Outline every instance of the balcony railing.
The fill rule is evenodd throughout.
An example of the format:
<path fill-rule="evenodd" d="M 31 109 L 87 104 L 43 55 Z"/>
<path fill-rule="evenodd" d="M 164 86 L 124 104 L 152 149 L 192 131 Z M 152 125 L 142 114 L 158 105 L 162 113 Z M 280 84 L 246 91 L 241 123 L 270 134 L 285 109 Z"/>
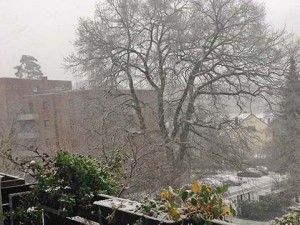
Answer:
<path fill-rule="evenodd" d="M 26 133 L 20 133 L 18 134 L 18 138 L 23 139 L 33 139 L 38 137 L 38 133 L 34 132 L 28 132 Z"/>
<path fill-rule="evenodd" d="M 39 115 L 38 114 L 34 114 L 32 113 L 30 114 L 22 114 L 18 115 L 17 120 L 20 121 L 34 120 L 38 120 L 39 119 Z"/>

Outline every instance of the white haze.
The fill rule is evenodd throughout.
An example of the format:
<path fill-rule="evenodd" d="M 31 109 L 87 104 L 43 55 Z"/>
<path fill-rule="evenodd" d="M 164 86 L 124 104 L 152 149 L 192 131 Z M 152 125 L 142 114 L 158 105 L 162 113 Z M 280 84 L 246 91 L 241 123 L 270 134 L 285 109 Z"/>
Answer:
<path fill-rule="evenodd" d="M 93 17 L 96 0 L 53 0 L 49 1 L 43 0 L 0 0 L 0 52 L 1 56 L 0 65 L 0 77 L 14 77 L 15 70 L 12 68 L 18 64 L 22 54 L 26 54 L 31 55 L 37 58 L 45 75 L 52 79 L 73 79 L 72 74 L 66 73 L 62 67 L 62 59 L 66 56 L 73 50 L 72 43 L 75 39 L 75 32 L 77 25 L 78 17 Z M 265 3 L 267 15 L 267 21 L 272 24 L 277 28 L 281 28 L 286 26 L 287 30 L 300 35 L 300 0 L 256 0 Z"/>

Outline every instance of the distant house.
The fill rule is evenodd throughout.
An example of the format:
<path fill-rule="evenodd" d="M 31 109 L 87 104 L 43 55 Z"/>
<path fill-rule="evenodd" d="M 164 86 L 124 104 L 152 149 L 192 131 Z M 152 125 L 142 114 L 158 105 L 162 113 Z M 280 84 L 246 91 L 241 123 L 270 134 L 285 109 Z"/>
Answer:
<path fill-rule="evenodd" d="M 255 115 L 250 113 L 248 114 L 241 114 L 235 117 L 235 124 L 240 130 L 243 134 L 247 143 L 247 145 L 252 152 L 254 157 L 257 158 L 263 158 L 265 157 L 265 153 L 263 152 L 264 146 L 272 140 L 272 131 L 270 126 L 270 122 L 272 117 L 272 115 L 261 114 L 257 114 Z"/>

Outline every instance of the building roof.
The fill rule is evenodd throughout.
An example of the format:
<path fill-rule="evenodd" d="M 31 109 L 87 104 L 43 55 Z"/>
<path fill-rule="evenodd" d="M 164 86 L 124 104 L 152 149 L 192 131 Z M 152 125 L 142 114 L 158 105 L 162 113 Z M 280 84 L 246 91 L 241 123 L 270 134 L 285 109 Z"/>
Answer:
<path fill-rule="evenodd" d="M 46 77 L 41 78 L 43 79 L 34 79 L 26 78 L 10 77 L 0 77 L 0 80 L 16 80 L 31 81 L 40 81 L 44 80 L 53 81 L 57 82 L 55 81 L 68 82 L 72 82 L 69 80 L 52 80 L 52 79 L 50 80 Z"/>
<path fill-rule="evenodd" d="M 232 120 L 233 119 L 237 117 L 238 117 L 239 121 L 243 121 L 250 117 L 251 116 L 257 117 L 256 118 L 264 123 L 268 124 L 269 120 L 273 118 L 275 116 L 271 113 L 260 113 L 256 114 L 250 113 L 241 113 L 239 114 L 229 114 L 229 116 Z"/>

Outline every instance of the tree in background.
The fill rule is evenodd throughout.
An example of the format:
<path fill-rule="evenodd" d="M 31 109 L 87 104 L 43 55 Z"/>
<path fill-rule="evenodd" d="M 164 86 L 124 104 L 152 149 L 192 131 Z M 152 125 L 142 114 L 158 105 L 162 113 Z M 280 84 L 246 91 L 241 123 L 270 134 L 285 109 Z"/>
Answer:
<path fill-rule="evenodd" d="M 17 71 L 15 74 L 17 77 L 21 78 L 38 79 L 42 78 L 43 74 L 41 70 L 41 66 L 37 63 L 37 58 L 36 60 L 33 56 L 27 55 L 22 55 L 21 59 L 20 60 L 21 65 L 14 67 Z"/>
<path fill-rule="evenodd" d="M 151 140 L 145 138 L 138 128 L 138 122 L 135 114 L 132 108 L 131 96 L 129 90 L 118 91 L 108 93 L 104 90 L 93 90 L 84 92 L 72 99 L 70 114 L 72 118 L 72 130 L 79 135 L 77 136 L 79 141 L 76 146 L 71 146 L 74 139 L 74 133 L 71 132 L 62 145 L 73 152 L 92 156 L 100 161 L 110 162 L 112 157 L 116 154 L 120 154 L 124 157 L 123 166 L 123 170 L 125 177 L 122 193 L 127 194 L 136 191 L 152 191 L 157 188 L 168 185 L 174 182 L 169 182 L 165 175 L 164 156 L 158 141 L 154 141 L 153 134 Z M 144 105 L 144 110 L 151 114 L 151 109 L 146 106 L 152 104 L 146 100 L 156 97 L 153 91 L 147 91 L 147 96 L 141 96 L 143 92 L 137 93 Z M 146 119 L 146 124 L 150 124 L 151 116 Z"/>
<path fill-rule="evenodd" d="M 94 86 L 100 86 L 110 89 L 126 88 L 130 90 L 132 101 L 132 107 L 138 117 L 140 131 L 146 135 L 150 133 L 146 123 L 142 104 L 136 93 L 138 89 L 153 89 L 156 93 L 156 105 L 153 109 L 157 117 L 157 124 L 168 161 L 179 167 L 196 151 L 202 152 L 208 149 L 205 143 L 215 142 L 221 130 L 225 137 L 233 121 L 229 120 L 224 109 L 227 101 L 234 101 L 242 110 L 243 100 L 249 97 L 259 97 L 266 99 L 271 87 L 276 88 L 274 83 L 282 72 L 281 64 L 285 53 L 279 49 L 283 39 L 283 32 L 273 32 L 264 22 L 264 8 L 260 5 L 249 0 L 205 0 L 201 1 L 197 0 L 140 0 L 110 0 L 105 4 L 97 5 L 94 19 L 80 19 L 75 46 L 77 51 L 66 59 L 66 67 L 78 74 L 87 77 Z M 221 151 L 215 153 L 216 149 L 210 149 L 210 153 L 213 157 Z M 216 135 L 211 136 L 211 130 L 218 131 Z M 214 145 L 221 149 L 223 145 Z"/>
<path fill-rule="evenodd" d="M 282 100 L 279 106 L 279 111 L 277 116 L 273 122 L 273 126 L 274 136 L 273 144 L 275 151 L 273 157 L 277 162 L 277 169 L 282 172 L 288 172 L 290 176 L 289 175 L 288 188 L 289 190 L 296 198 L 300 191 L 299 185 L 300 181 L 300 112 L 300 78 L 299 74 L 297 70 L 296 60 L 296 56 L 292 55 L 290 58 L 289 67 L 284 86 L 281 90 L 281 96 Z M 297 201 L 299 201 L 297 197 Z"/>

